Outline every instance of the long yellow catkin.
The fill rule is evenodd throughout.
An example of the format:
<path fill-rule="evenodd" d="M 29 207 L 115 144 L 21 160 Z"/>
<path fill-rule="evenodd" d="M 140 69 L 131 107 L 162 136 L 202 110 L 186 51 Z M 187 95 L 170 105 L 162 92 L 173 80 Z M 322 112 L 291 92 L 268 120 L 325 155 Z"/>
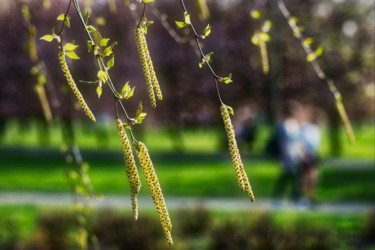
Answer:
<path fill-rule="evenodd" d="M 151 104 L 154 109 L 156 107 L 156 103 L 154 91 L 151 78 L 149 67 L 147 61 L 146 55 L 145 53 L 143 44 L 145 43 L 145 40 L 143 40 L 143 33 L 142 28 L 138 27 L 135 30 L 137 47 L 144 75 L 147 87 L 147 89 Z"/>
<path fill-rule="evenodd" d="M 78 89 L 73 79 L 66 62 L 65 57 L 65 52 L 64 50 L 60 50 L 58 55 L 60 64 L 61 67 L 66 79 L 74 94 L 78 100 L 80 104 L 80 105 L 84 111 L 93 123 L 97 122 L 96 121 L 95 117 L 86 103 L 82 95 Z"/>
<path fill-rule="evenodd" d="M 156 174 L 148 152 L 147 148 L 142 142 L 138 142 L 138 148 L 136 152 L 138 158 L 142 167 L 144 175 L 150 191 L 153 201 L 164 231 L 166 237 L 169 244 L 173 246 L 173 241 L 171 235 L 172 225 L 169 216 L 161 188 Z"/>
<path fill-rule="evenodd" d="M 237 180 L 240 187 L 242 191 L 246 191 L 251 201 L 255 201 L 255 199 L 248 178 L 244 169 L 242 161 L 238 149 L 234 131 L 227 107 L 225 105 L 221 105 L 221 113 L 224 123 L 225 128 L 227 133 L 228 140 L 230 153 L 232 158 L 232 161 Z"/>
<path fill-rule="evenodd" d="M 151 58 L 148 48 L 146 39 L 145 35 L 143 31 L 141 31 L 141 39 L 143 40 L 142 44 L 143 46 L 143 50 L 145 54 L 148 67 L 150 73 L 151 79 L 153 86 L 155 92 L 158 99 L 158 100 L 162 100 L 162 94 L 158 80 L 156 76 Z"/>
<path fill-rule="evenodd" d="M 133 155 L 130 144 L 125 132 L 122 121 L 120 119 L 116 119 L 116 123 L 119 135 L 120 135 L 121 142 L 124 155 L 124 159 L 126 166 L 126 172 L 129 184 L 131 195 L 132 206 L 133 212 L 133 216 L 134 220 L 138 220 L 138 211 L 137 194 L 139 193 L 141 185 L 140 179 L 138 173 Z"/>

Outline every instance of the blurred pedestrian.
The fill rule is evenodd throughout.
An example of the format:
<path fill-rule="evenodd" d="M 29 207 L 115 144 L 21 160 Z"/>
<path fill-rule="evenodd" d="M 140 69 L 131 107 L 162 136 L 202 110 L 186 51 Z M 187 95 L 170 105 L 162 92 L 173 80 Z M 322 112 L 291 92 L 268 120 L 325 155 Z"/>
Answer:
<path fill-rule="evenodd" d="M 282 109 L 282 115 L 283 119 L 277 124 L 276 129 L 274 142 L 278 148 L 279 152 L 279 159 L 281 167 L 281 171 L 274 188 L 273 194 L 273 198 L 277 199 L 281 199 L 289 185 L 291 188 L 291 197 L 292 201 L 297 202 L 299 201 L 301 194 L 301 164 L 303 157 L 303 147 L 301 141 L 301 135 L 300 124 L 303 111 L 301 104 L 293 100 L 286 101 Z"/>
<path fill-rule="evenodd" d="M 320 143 L 321 137 L 320 130 L 318 124 L 319 124 L 320 116 L 316 108 L 310 108 L 310 112 L 303 112 L 307 116 L 306 122 L 302 123 L 300 128 L 301 134 L 301 140 L 303 147 L 304 153 L 302 163 L 302 182 L 304 191 L 306 195 L 307 200 L 312 204 L 316 204 L 316 186 L 318 174 L 318 150 Z"/>

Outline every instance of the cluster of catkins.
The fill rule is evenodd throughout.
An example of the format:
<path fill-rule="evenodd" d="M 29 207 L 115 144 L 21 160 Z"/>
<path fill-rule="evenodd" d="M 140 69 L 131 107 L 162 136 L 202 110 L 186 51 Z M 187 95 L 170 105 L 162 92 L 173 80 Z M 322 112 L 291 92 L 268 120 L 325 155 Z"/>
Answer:
<path fill-rule="evenodd" d="M 158 99 L 158 100 L 162 100 L 162 95 L 160 87 L 156 76 L 151 58 L 149 52 L 147 44 L 145 35 L 143 30 L 142 27 L 137 27 L 135 31 L 136 37 L 136 41 L 139 55 L 142 65 L 143 72 L 145 79 L 148 93 L 152 107 L 154 108 L 156 107 L 155 92 Z"/>
<path fill-rule="evenodd" d="M 172 245 L 173 241 L 171 235 L 172 226 L 162 191 L 156 174 L 147 149 L 145 145 L 141 141 L 136 144 L 136 154 L 141 165 L 148 186 L 156 209 L 163 228 L 164 232 L 169 244 Z M 141 185 L 136 165 L 134 159 L 132 151 L 131 146 L 128 139 L 122 122 L 120 119 L 116 119 L 116 122 L 122 145 L 126 167 L 126 171 L 128 179 L 131 194 L 134 220 L 137 220 L 138 216 L 138 208 L 136 195 L 137 195 L 140 189 Z"/>
<path fill-rule="evenodd" d="M 62 48 L 59 52 L 58 56 L 60 64 L 61 67 L 66 79 L 74 94 L 78 100 L 82 108 L 87 115 L 93 123 L 97 122 L 93 114 L 84 99 L 81 93 L 77 87 L 76 84 L 73 79 L 66 62 L 65 57 L 65 52 Z"/>
<path fill-rule="evenodd" d="M 221 113 L 224 123 L 224 124 L 227 134 L 230 152 L 235 173 L 239 186 L 242 191 L 246 191 L 251 201 L 255 201 L 254 195 L 252 191 L 250 183 L 247 176 L 240 156 L 239 151 L 235 137 L 235 135 L 231 120 L 229 114 L 228 110 L 226 105 L 222 104 L 221 107 Z"/>

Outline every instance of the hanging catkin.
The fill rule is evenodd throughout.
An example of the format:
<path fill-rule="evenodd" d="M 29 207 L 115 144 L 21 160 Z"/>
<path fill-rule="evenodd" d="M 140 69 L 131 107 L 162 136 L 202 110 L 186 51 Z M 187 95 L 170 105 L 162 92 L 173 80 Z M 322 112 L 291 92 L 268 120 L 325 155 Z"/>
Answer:
<path fill-rule="evenodd" d="M 126 166 L 126 172 L 129 184 L 129 189 L 130 187 L 132 206 L 133 212 L 133 216 L 134 220 L 138 220 L 138 211 L 137 194 L 139 193 L 141 185 L 134 159 L 130 144 L 125 132 L 122 121 L 120 119 L 116 119 L 116 123 L 119 135 L 120 135 L 121 142 L 124 155 L 124 159 Z"/>
<path fill-rule="evenodd" d="M 170 231 L 172 230 L 172 225 L 169 216 L 168 212 L 159 182 L 152 163 L 147 149 L 145 145 L 141 142 L 138 142 L 137 156 L 142 167 L 144 175 L 150 191 L 155 207 L 162 225 L 164 232 L 169 244 L 172 246 L 173 242 Z"/>
<path fill-rule="evenodd" d="M 156 106 L 156 103 L 153 85 L 152 83 L 150 71 L 147 60 L 146 55 L 144 48 L 145 40 L 143 39 L 144 35 L 142 29 L 143 28 L 137 27 L 135 31 L 136 37 L 136 41 L 139 55 L 142 66 L 143 72 L 145 79 L 147 87 L 147 89 L 150 101 L 153 108 L 157 107 Z"/>
<path fill-rule="evenodd" d="M 244 169 L 242 161 L 240 156 L 235 137 L 234 129 L 233 128 L 227 107 L 223 104 L 221 106 L 221 113 L 227 134 L 230 152 L 235 173 L 238 183 L 242 191 L 246 191 L 247 192 L 249 196 L 251 201 L 255 201 L 254 197 L 248 178 Z"/>
<path fill-rule="evenodd" d="M 141 39 L 143 40 L 142 44 L 143 46 L 143 50 L 145 54 L 148 67 L 150 74 L 150 75 L 154 90 L 158 99 L 158 100 L 162 100 L 162 94 L 158 80 L 155 73 L 153 65 L 148 48 L 146 39 L 145 35 L 143 31 L 141 31 Z"/>
<path fill-rule="evenodd" d="M 60 50 L 58 56 L 60 64 L 61 67 L 66 79 L 74 94 L 78 100 L 80 104 L 80 105 L 84 111 L 93 123 L 97 122 L 96 121 L 95 117 L 86 103 L 82 95 L 76 85 L 73 79 L 66 62 L 65 57 L 65 52 L 64 50 Z"/>

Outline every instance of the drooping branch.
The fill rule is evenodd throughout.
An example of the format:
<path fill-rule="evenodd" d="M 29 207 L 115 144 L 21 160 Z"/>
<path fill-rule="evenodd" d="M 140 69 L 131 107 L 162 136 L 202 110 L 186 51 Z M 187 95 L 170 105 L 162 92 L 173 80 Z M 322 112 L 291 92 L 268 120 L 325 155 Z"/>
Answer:
<path fill-rule="evenodd" d="M 335 98 L 335 102 L 336 108 L 342 121 L 343 122 L 348 139 L 351 144 L 355 143 L 355 138 L 353 130 L 343 104 L 341 95 L 334 83 L 332 79 L 328 78 L 320 66 L 317 60 L 317 53 L 312 50 L 302 33 L 299 27 L 297 26 L 296 21 L 290 14 L 286 6 L 282 0 L 277 0 L 277 4 L 282 14 L 287 21 L 294 35 L 300 42 L 300 43 L 307 55 L 307 61 L 310 62 L 314 70 L 318 77 L 326 83 L 330 91 Z"/>

